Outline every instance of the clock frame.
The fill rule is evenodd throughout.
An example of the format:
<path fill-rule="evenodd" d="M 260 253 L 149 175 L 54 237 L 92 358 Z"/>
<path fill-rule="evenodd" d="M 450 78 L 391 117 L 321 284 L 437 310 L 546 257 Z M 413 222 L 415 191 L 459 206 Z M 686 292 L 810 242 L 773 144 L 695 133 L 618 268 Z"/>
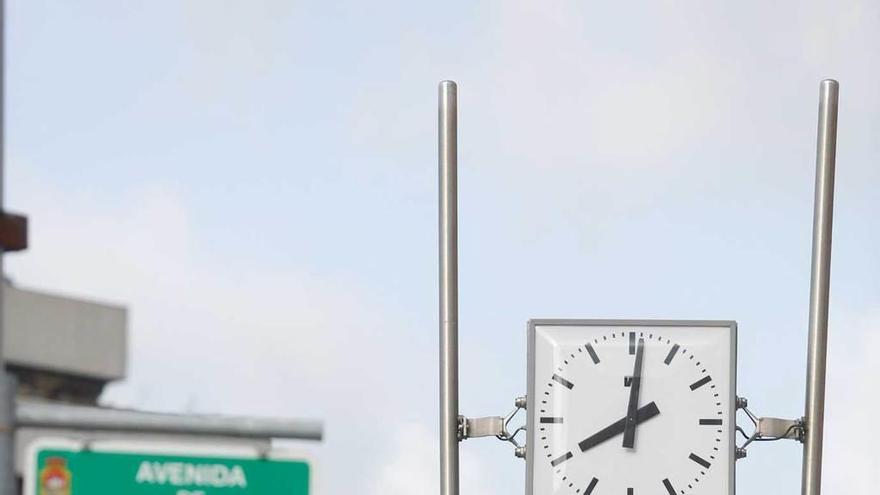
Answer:
<path fill-rule="evenodd" d="M 734 321 L 675 320 L 610 320 L 588 319 L 534 319 L 528 323 L 528 358 L 527 435 L 526 458 L 527 465 L 526 478 L 526 495 L 551 495 L 552 491 L 548 491 L 543 487 L 535 487 L 535 471 L 540 462 L 546 461 L 542 447 L 539 437 L 539 418 L 542 414 L 536 406 L 538 397 L 546 386 L 546 382 L 555 371 L 551 368 L 536 370 L 536 348 L 537 328 L 542 326 L 563 327 L 600 327 L 649 332 L 656 327 L 658 334 L 665 327 L 704 328 L 708 331 L 718 330 L 729 331 L 730 338 L 729 349 L 729 377 L 727 403 L 722 406 L 726 411 L 727 424 L 720 435 L 727 437 L 727 466 L 717 465 L 716 469 L 727 469 L 728 495 L 735 494 L 735 447 L 736 385 L 736 341 L 737 327 Z M 583 495 L 590 490 L 584 489 L 577 491 L 560 490 L 554 493 L 569 495 Z M 566 438 L 567 444 L 572 445 L 577 444 L 580 438 Z M 607 494 L 607 490 L 597 490 L 590 495 Z M 663 486 L 659 485 L 656 493 L 666 495 L 663 490 Z M 702 494 L 705 490 L 696 492 L 689 488 L 688 494 Z M 564 387 L 569 382 L 561 380 L 560 384 Z M 620 437 L 608 441 L 620 442 Z M 584 352 L 582 356 L 589 356 L 588 352 Z M 590 336 L 596 335 L 594 329 Z M 585 344 L 590 341 L 585 337 Z M 591 355 L 593 349 L 588 349 Z M 641 490 L 640 495 L 646 495 Z M 593 360 L 598 359 L 593 355 Z"/>

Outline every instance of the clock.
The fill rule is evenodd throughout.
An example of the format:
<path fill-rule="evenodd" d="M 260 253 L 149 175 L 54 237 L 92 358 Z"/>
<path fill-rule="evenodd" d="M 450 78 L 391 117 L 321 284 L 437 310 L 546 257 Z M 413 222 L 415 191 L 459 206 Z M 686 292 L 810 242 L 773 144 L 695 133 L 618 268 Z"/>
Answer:
<path fill-rule="evenodd" d="M 734 494 L 736 322 L 720 321 L 531 320 L 528 327 L 528 388 L 527 495 L 705 495 Z"/>

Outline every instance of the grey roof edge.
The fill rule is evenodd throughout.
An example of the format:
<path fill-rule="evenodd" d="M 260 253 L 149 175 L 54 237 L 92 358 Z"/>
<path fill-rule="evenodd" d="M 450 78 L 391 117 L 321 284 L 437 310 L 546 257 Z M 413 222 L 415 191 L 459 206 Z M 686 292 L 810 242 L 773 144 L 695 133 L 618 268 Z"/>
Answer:
<path fill-rule="evenodd" d="M 30 399 L 16 399 L 16 427 L 56 428 L 95 431 L 198 435 L 264 439 L 323 440 L 323 423 L 316 420 L 214 415 L 194 415 L 152 412 L 138 410 L 64 404 Z"/>
<path fill-rule="evenodd" d="M 698 326 L 721 327 L 731 327 L 736 328 L 738 323 L 734 320 L 723 320 L 701 319 L 688 320 L 684 319 L 628 319 L 586 319 L 564 318 L 537 318 L 528 320 L 528 326 L 553 325 L 616 325 L 639 326 Z"/>
<path fill-rule="evenodd" d="M 69 301 L 74 301 L 78 303 L 98 306 L 120 310 L 128 313 L 129 308 L 126 304 L 116 301 L 109 301 L 99 297 L 87 296 L 61 291 L 46 290 L 33 287 L 19 285 L 12 280 L 6 279 L 3 283 L 5 287 L 23 292 L 60 300 Z"/>

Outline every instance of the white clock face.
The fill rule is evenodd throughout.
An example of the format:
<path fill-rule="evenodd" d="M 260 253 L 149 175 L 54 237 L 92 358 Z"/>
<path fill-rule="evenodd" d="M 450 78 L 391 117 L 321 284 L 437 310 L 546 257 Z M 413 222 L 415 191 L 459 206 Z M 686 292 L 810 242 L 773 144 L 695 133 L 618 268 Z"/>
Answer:
<path fill-rule="evenodd" d="M 639 322 L 538 320 L 530 323 L 529 389 L 528 492 L 534 495 L 712 495 L 733 494 L 735 359 L 735 322 Z"/>

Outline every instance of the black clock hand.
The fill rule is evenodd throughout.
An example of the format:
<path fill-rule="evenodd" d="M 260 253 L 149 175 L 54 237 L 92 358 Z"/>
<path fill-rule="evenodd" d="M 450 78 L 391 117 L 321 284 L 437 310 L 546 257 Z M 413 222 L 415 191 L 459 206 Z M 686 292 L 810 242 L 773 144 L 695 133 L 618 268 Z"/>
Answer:
<path fill-rule="evenodd" d="M 625 417 L 578 443 L 579 448 L 583 452 L 624 432 L 627 418 Z M 641 423 L 661 414 L 654 401 L 637 410 L 637 415 L 636 424 Z"/>
<path fill-rule="evenodd" d="M 623 447 L 632 449 L 634 445 L 635 432 L 637 423 L 636 419 L 638 406 L 644 349 L 644 339 L 640 337 L 636 352 L 634 369 L 632 377 L 626 420 L 623 438 Z"/>

